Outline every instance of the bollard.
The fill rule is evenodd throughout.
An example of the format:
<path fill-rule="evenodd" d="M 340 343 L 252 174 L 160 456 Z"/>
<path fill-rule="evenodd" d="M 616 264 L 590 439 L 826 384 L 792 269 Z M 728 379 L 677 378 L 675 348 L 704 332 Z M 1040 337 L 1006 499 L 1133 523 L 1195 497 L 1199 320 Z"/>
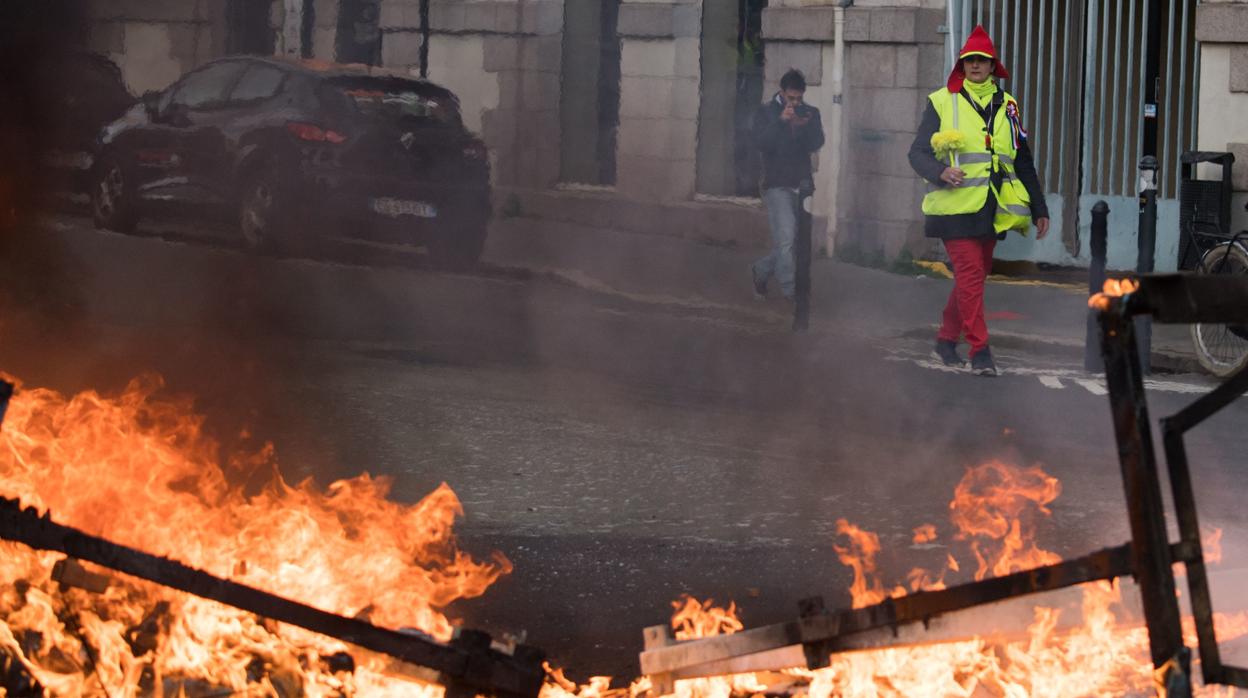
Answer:
<path fill-rule="evenodd" d="M 1102 291 L 1106 276 L 1107 242 L 1107 220 L 1110 206 L 1103 200 L 1095 202 L 1091 212 L 1091 233 L 1089 242 L 1091 255 L 1089 270 L 1089 296 Z M 1085 370 L 1092 372 L 1103 372 L 1104 368 L 1101 353 L 1100 334 L 1095 311 L 1089 308 L 1087 312 L 1084 363 Z"/>
<path fill-rule="evenodd" d="M 795 267 L 794 316 L 792 329 L 795 333 L 807 331 L 809 324 L 812 248 L 811 230 L 812 226 L 811 204 L 814 189 L 813 182 L 806 180 L 799 188 L 797 204 L 797 230 L 794 247 Z"/>
<path fill-rule="evenodd" d="M 1158 167 L 1158 160 L 1153 155 L 1147 155 L 1140 159 L 1139 168 L 1139 203 L 1140 207 L 1137 246 L 1137 274 L 1152 273 L 1154 269 L 1157 215 L 1157 196 L 1156 178 Z M 1141 316 L 1136 318 L 1136 332 L 1142 372 L 1145 376 L 1151 373 L 1151 317 Z"/>

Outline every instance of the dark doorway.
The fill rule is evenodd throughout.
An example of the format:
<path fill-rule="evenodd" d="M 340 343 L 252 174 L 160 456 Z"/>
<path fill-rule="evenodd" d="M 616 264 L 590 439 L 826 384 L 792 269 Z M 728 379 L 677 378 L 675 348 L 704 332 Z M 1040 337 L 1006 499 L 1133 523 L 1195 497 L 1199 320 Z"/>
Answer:
<path fill-rule="evenodd" d="M 699 111 L 697 165 L 697 193 L 721 196 L 758 196 L 760 156 L 749 140 L 749 125 L 754 112 L 762 101 L 764 53 L 761 32 L 762 11 L 767 7 L 767 0 L 738 0 L 703 4 L 701 68 L 701 94 Z"/>
<path fill-rule="evenodd" d="M 270 24 L 271 1 L 267 0 L 226 0 L 226 50 L 228 54 L 272 55 L 275 48 L 275 34 Z"/>
<path fill-rule="evenodd" d="M 616 150 L 619 121 L 621 44 L 618 35 L 619 0 L 578 0 L 565 4 L 565 29 L 563 39 L 563 69 L 561 89 L 561 181 L 608 186 L 616 184 Z"/>
<path fill-rule="evenodd" d="M 380 64 L 382 38 L 379 26 L 380 0 L 342 0 L 339 8 L 336 47 L 336 60 L 342 63 L 357 63 L 371 65 Z"/>

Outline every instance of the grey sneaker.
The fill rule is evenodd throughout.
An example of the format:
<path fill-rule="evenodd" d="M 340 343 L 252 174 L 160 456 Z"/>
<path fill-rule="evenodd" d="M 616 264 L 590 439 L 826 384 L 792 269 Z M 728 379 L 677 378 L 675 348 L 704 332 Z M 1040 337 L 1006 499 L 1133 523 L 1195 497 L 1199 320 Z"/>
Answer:
<path fill-rule="evenodd" d="M 994 377 L 998 375 L 998 371 L 993 360 L 990 349 L 986 347 L 984 349 L 974 354 L 971 358 L 971 362 L 972 372 L 977 375 L 990 377 Z"/>
<path fill-rule="evenodd" d="M 932 354 L 946 366 L 957 367 L 965 367 L 966 361 L 957 353 L 956 343 L 948 340 L 937 340 Z"/>
<path fill-rule="evenodd" d="M 765 299 L 767 294 L 767 279 L 764 277 L 760 277 L 752 265 L 751 268 L 751 275 L 754 291 L 755 298 L 759 300 Z"/>

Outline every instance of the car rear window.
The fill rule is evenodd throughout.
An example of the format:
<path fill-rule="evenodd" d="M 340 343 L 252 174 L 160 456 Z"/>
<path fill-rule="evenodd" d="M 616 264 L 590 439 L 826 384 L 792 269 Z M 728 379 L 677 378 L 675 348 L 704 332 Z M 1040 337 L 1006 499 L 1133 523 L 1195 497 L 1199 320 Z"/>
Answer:
<path fill-rule="evenodd" d="M 347 81 L 333 81 L 328 83 L 329 101 L 362 114 L 387 120 L 413 120 L 430 124 L 456 126 L 462 122 L 456 98 L 448 92 L 432 89 L 425 85 L 405 81 L 351 80 Z"/>

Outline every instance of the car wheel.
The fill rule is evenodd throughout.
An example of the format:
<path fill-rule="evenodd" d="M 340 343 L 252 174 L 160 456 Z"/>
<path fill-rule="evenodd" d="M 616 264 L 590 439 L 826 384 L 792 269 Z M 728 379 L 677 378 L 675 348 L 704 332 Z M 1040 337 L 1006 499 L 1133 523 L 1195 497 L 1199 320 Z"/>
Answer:
<path fill-rule="evenodd" d="M 435 269 L 451 271 L 467 271 L 476 267 L 484 250 L 487 230 L 484 224 L 468 225 L 448 231 L 441 231 L 428 241 L 427 246 L 431 264 Z"/>
<path fill-rule="evenodd" d="M 271 250 L 281 246 L 287 227 L 283 216 L 290 214 L 285 204 L 286 198 L 280 181 L 269 168 L 263 168 L 245 179 L 240 195 L 239 224 L 244 243 L 250 248 L 256 250 Z"/>
<path fill-rule="evenodd" d="M 138 221 L 137 209 L 132 186 L 126 169 L 115 159 L 110 158 L 103 161 L 98 169 L 92 188 L 92 208 L 95 227 L 126 233 L 133 231 Z"/>

